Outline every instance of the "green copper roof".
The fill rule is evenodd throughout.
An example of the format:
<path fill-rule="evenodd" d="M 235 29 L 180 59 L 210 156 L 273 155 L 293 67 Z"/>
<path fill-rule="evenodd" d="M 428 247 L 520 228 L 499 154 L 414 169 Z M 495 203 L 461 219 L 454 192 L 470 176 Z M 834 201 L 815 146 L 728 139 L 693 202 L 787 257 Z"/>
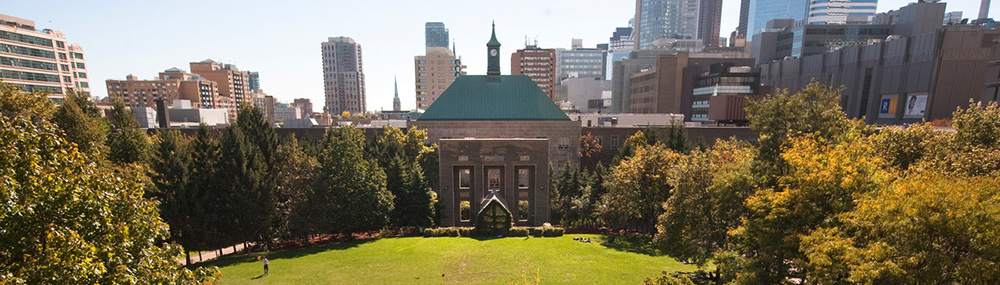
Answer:
<path fill-rule="evenodd" d="M 458 77 L 426 111 L 418 120 L 420 121 L 457 120 L 570 120 L 546 94 L 526 75 L 464 75 Z"/>
<path fill-rule="evenodd" d="M 495 33 L 495 22 L 493 25 L 491 38 L 489 42 L 487 44 L 488 47 L 498 47 L 501 45 L 497 39 Z"/>

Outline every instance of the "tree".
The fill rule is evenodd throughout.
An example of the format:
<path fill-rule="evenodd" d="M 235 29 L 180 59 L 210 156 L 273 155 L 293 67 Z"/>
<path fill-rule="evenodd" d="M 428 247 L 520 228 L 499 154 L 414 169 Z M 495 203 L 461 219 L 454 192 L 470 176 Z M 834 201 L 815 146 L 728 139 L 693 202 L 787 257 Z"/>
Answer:
<path fill-rule="evenodd" d="M 393 160 L 386 173 L 387 178 L 386 185 L 388 189 L 399 189 L 392 192 L 394 197 L 392 217 L 392 224 L 401 227 L 406 226 L 429 227 L 434 225 L 435 209 L 437 202 L 437 195 L 429 187 L 423 176 L 423 172 L 416 163 L 397 158 Z"/>
<path fill-rule="evenodd" d="M 385 188 L 386 177 L 384 172 L 378 168 L 376 163 L 366 160 L 363 154 L 365 140 L 361 131 L 352 127 L 342 127 L 329 130 L 324 138 L 324 150 L 320 159 L 322 184 L 317 189 L 317 201 L 326 207 L 321 216 L 322 226 L 329 231 L 343 233 L 350 233 L 367 230 L 379 229 L 388 223 L 393 207 L 394 195 Z"/>
<path fill-rule="evenodd" d="M 29 93 L 25 92 L 18 86 L 13 84 L 0 81 L 0 111 L 0 115 L 8 116 L 12 118 L 18 116 L 28 118 L 36 122 L 43 119 L 50 120 L 56 107 L 52 100 L 48 99 L 45 93 L 38 91 Z"/>
<path fill-rule="evenodd" d="M 160 215 L 170 227 L 171 238 L 186 248 L 197 248 L 198 241 L 194 238 L 199 230 L 192 222 L 190 213 L 192 208 L 196 207 L 197 197 L 192 197 L 189 187 L 191 154 L 187 138 L 175 130 L 169 130 L 161 133 L 155 157 L 151 166 L 152 170 L 151 177 L 156 189 L 151 196 L 160 202 Z M 191 264 L 190 257 L 185 250 L 187 264 Z"/>
<path fill-rule="evenodd" d="M 658 235 L 654 241 L 660 250 L 676 258 L 692 261 L 702 267 L 719 252 L 732 249 L 733 239 L 729 232 L 741 225 L 740 219 L 748 213 L 743 203 L 754 191 L 755 177 L 750 168 L 755 151 L 748 144 L 732 140 L 728 141 L 719 140 L 709 152 L 694 151 L 666 173 L 670 184 L 674 185 L 673 193 L 664 205 L 665 211 L 658 219 Z"/>
<path fill-rule="evenodd" d="M 188 170 L 189 176 L 187 187 L 187 192 L 194 205 L 186 208 L 189 222 L 193 230 L 189 232 L 185 238 L 185 242 L 192 242 L 185 246 L 191 250 L 208 250 L 233 245 L 227 239 L 220 226 L 229 222 L 223 207 L 226 199 L 222 181 L 218 176 L 224 173 L 220 168 L 221 153 L 219 147 L 218 134 L 202 123 L 190 143 L 191 159 Z"/>
<path fill-rule="evenodd" d="M 819 228 L 803 238 L 801 249 L 809 258 L 810 283 L 912 284 L 917 283 L 942 284 L 995 284 L 1000 282 L 1000 273 L 996 269 L 996 264 L 1000 263 L 1000 234 L 996 230 L 1000 225 L 1000 199 L 1000 180 L 995 177 L 953 177 L 932 174 L 911 177 L 900 181 L 878 195 L 862 199 L 855 210 L 842 214 L 846 226 Z"/>
<path fill-rule="evenodd" d="M 85 98 L 79 97 L 74 92 L 68 92 L 62 105 L 57 108 L 52 119 L 65 134 L 66 140 L 75 143 L 82 153 L 97 154 L 103 154 L 107 152 L 107 148 L 105 142 L 107 135 L 107 126 L 103 119 L 97 114 L 88 114 L 88 112 L 93 113 L 95 111 L 88 111 L 89 107 L 78 105 L 82 102 L 89 103 Z"/>
<path fill-rule="evenodd" d="M 113 106 L 108 115 L 110 130 L 107 137 L 107 143 L 109 150 L 108 157 L 111 162 L 127 164 L 134 163 L 145 163 L 149 162 L 153 148 L 152 143 L 147 135 L 141 130 L 132 112 L 128 109 L 120 98 L 113 98 Z"/>
<path fill-rule="evenodd" d="M 273 221 L 274 205 L 273 182 L 268 180 L 272 176 L 268 173 L 269 169 L 262 152 L 243 132 L 243 128 L 238 125 L 232 125 L 227 127 L 220 145 L 220 160 L 217 166 L 217 170 L 224 170 L 226 174 L 219 177 L 220 186 L 218 200 L 214 201 L 220 208 L 218 217 L 223 219 L 217 226 L 222 229 L 222 233 L 230 244 L 249 241 L 260 241 L 266 243 L 270 242 L 270 226 Z"/>
<path fill-rule="evenodd" d="M 625 159 L 618 165 L 613 168 L 611 174 L 605 182 L 607 193 L 603 196 L 602 213 L 606 221 L 630 223 L 639 222 L 646 228 L 654 227 L 657 218 L 663 213 L 663 204 L 670 196 L 673 186 L 669 184 L 665 173 L 679 161 L 683 155 L 668 149 L 662 143 L 649 146 L 644 146 L 637 148 L 634 155 Z"/>
<path fill-rule="evenodd" d="M 830 140 L 845 133 L 853 127 L 851 123 L 838 105 L 841 89 L 832 89 L 813 80 L 804 89 L 794 94 L 788 94 L 787 90 L 779 89 L 762 99 L 748 102 L 747 111 L 751 129 L 759 133 L 759 154 L 754 167 L 757 172 L 764 174 L 767 179 L 766 183 L 770 185 L 774 183 L 774 176 L 783 174 L 787 166 L 781 155 L 782 151 L 787 148 L 790 138 L 808 134 L 812 134 L 822 139 Z"/>
<path fill-rule="evenodd" d="M 657 131 L 651 127 L 648 127 L 642 131 L 638 131 L 630 137 L 626 139 L 619 149 L 615 156 L 611 165 L 617 165 L 620 161 L 633 155 L 634 155 L 637 149 L 643 146 L 656 145 L 659 141 L 659 136 Z"/>
<path fill-rule="evenodd" d="M 317 210 L 310 207 L 310 200 L 315 194 L 315 188 L 318 183 L 319 163 L 317 159 L 305 153 L 299 146 L 296 137 L 293 135 L 283 142 L 277 149 L 275 170 L 276 176 L 276 197 L 277 209 L 275 219 L 276 223 L 275 228 L 279 236 L 288 238 L 303 237 L 317 232 L 311 225 L 316 215 Z"/>
<path fill-rule="evenodd" d="M 127 169 L 110 169 L 95 161 L 99 156 L 85 155 L 79 149 L 62 137 L 63 133 L 45 120 L 35 121 L 27 116 L 0 116 L 0 224 L 4 225 L 0 233 L 0 283 L 32 284 L 55 283 L 199 283 L 211 281 L 218 273 L 217 269 L 198 269 L 193 272 L 180 266 L 174 259 L 181 253 L 177 245 L 160 243 L 169 236 L 167 226 L 160 219 L 154 201 L 144 198 L 145 176 L 139 171 Z M 8 88 L 0 94 L 5 100 L 11 95 Z M 4 114 L 17 113 L 2 109 Z"/>

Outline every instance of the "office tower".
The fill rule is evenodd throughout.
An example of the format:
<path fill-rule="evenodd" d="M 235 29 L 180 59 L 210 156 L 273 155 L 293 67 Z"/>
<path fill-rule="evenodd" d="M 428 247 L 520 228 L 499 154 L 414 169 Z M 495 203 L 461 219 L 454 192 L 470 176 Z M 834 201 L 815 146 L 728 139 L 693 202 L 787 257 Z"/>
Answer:
<path fill-rule="evenodd" d="M 260 86 L 259 76 L 259 72 L 249 72 L 248 81 L 248 89 L 251 90 L 262 90 Z"/>
<path fill-rule="evenodd" d="M 697 30 L 697 38 L 702 40 L 705 47 L 718 47 L 723 45 L 725 41 L 720 41 L 720 33 L 722 6 L 723 2 L 722 0 L 701 0 L 699 4 L 699 8 L 697 21 L 698 25 Z"/>
<path fill-rule="evenodd" d="M 794 21 L 802 21 L 806 20 L 807 14 L 807 10 L 809 6 L 808 1 L 776 0 L 750 0 L 748 9 L 747 26 L 747 38 L 750 39 L 754 35 L 761 32 L 765 28 L 768 21 L 778 19 L 790 19 Z"/>
<path fill-rule="evenodd" d="M 557 77 L 557 82 L 567 78 L 604 78 L 605 60 L 606 51 L 593 48 L 582 48 L 582 40 L 573 39 L 572 44 L 573 48 L 569 50 L 560 49 L 556 50 L 557 62 L 556 69 Z"/>
<path fill-rule="evenodd" d="M 204 78 L 196 74 L 189 73 L 175 67 L 159 73 L 158 77 L 152 80 L 139 80 L 136 76 L 130 75 L 126 76 L 126 80 L 106 80 L 107 92 L 109 96 L 121 98 L 127 106 L 134 108 L 141 108 L 145 107 L 156 108 L 156 100 L 163 100 L 170 103 L 176 100 L 189 100 L 192 107 L 210 109 L 227 109 L 231 112 L 235 110 L 235 105 L 231 98 L 220 95 L 219 85 L 215 82 Z"/>
<path fill-rule="evenodd" d="M 697 39 L 698 35 L 699 0 L 636 0 L 635 27 L 637 50 L 650 49 L 653 42 L 659 39 Z"/>
<path fill-rule="evenodd" d="M 363 70 L 361 46 L 351 38 L 342 36 L 340 37 L 330 37 L 327 42 L 322 42 L 321 47 L 323 64 L 325 99 L 325 107 L 330 114 L 339 115 L 346 110 L 352 114 L 363 113 L 366 109 L 365 82 Z"/>
<path fill-rule="evenodd" d="M 991 0 L 982 0 L 979 13 L 978 15 L 979 19 L 986 19 L 988 18 L 989 6 L 990 6 Z"/>
<path fill-rule="evenodd" d="M 511 75 L 526 75 L 532 79 L 546 94 L 551 99 L 555 100 L 556 64 L 556 49 L 546 49 L 540 48 L 535 45 L 527 45 L 524 49 L 520 49 L 511 55 Z"/>
<path fill-rule="evenodd" d="M 65 35 L 59 31 L 48 29 L 36 30 L 34 21 L 0 14 L 0 79 L 6 82 L 21 87 L 25 92 L 42 91 L 49 93 L 48 97 L 58 103 L 62 101 L 64 94 L 74 89 L 78 94 L 90 97 L 89 81 L 82 47 L 77 44 L 67 44 Z"/>
<path fill-rule="evenodd" d="M 442 47 L 447 48 L 449 43 L 449 31 L 442 22 L 426 22 L 425 25 L 425 47 Z"/>
<path fill-rule="evenodd" d="M 425 50 L 425 55 L 414 57 L 415 86 L 416 109 L 426 110 L 457 78 L 465 73 L 461 58 L 456 56 L 453 51 L 443 47 L 427 47 Z"/>
<path fill-rule="evenodd" d="M 877 0 L 844 0 L 842 1 L 812 1 L 809 7 L 807 24 L 865 24 L 870 22 L 875 15 L 877 6 Z"/>
<path fill-rule="evenodd" d="M 304 119 L 308 118 L 312 115 L 313 109 L 313 105 L 310 99 L 306 98 L 297 98 L 299 99 L 294 99 L 292 105 L 298 107 L 301 113 L 300 117 Z"/>
<path fill-rule="evenodd" d="M 736 35 L 747 35 L 748 24 L 749 10 L 751 0 L 740 0 L 740 10 L 739 23 L 736 30 Z M 731 36 L 730 40 L 736 37 Z"/>

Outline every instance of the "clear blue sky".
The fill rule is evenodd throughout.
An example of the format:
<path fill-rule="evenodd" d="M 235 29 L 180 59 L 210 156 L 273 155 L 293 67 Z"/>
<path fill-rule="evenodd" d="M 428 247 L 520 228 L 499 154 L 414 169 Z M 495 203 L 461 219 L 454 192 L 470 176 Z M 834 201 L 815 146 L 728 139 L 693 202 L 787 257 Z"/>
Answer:
<path fill-rule="evenodd" d="M 316 112 L 320 111 L 324 101 L 320 52 L 320 43 L 332 36 L 350 36 L 362 45 L 369 110 L 392 109 L 393 75 L 398 76 L 402 106 L 407 110 L 414 107 L 413 56 L 424 53 L 424 22 L 435 21 L 445 22 L 457 44 L 457 51 L 468 66 L 468 74 L 485 74 L 486 57 L 485 44 L 489 39 L 490 22 L 496 20 L 498 38 L 503 45 L 501 66 L 504 74 L 509 73 L 509 54 L 524 45 L 525 37 L 536 38 L 541 47 L 568 48 L 572 38 L 582 38 L 586 47 L 607 42 L 615 27 L 625 26 L 634 13 L 634 0 L 536 0 L 472 1 L 466 0 L 300 1 L 186 1 L 104 1 L 0 0 L 0 13 L 34 20 L 38 29 L 49 28 L 64 32 L 69 42 L 81 44 L 85 51 L 92 93 L 101 97 L 106 96 L 105 79 L 124 79 L 128 73 L 150 80 L 160 71 L 173 67 L 189 70 L 188 63 L 209 58 L 220 62 L 236 64 L 240 69 L 260 72 L 262 89 L 285 103 L 297 98 L 311 98 Z M 727 37 L 738 23 L 739 0 L 724 0 L 721 36 Z M 951 0 L 947 11 L 965 11 L 965 17 L 974 18 L 978 12 L 979 0 Z M 879 12 L 895 9 L 914 1 L 898 0 L 880 0 Z M 993 3 L 990 15 L 1000 13 L 1000 3 Z"/>

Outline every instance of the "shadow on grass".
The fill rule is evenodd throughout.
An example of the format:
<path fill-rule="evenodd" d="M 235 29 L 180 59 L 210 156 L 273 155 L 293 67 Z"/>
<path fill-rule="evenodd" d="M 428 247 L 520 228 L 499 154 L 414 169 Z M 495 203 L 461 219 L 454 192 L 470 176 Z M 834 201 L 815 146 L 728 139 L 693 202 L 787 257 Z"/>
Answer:
<path fill-rule="evenodd" d="M 624 251 L 651 256 L 657 256 L 661 255 L 652 242 L 652 236 L 629 234 L 627 235 L 621 235 L 609 236 L 605 236 L 603 241 L 599 244 L 603 246 L 620 251 Z"/>
<path fill-rule="evenodd" d="M 377 240 L 375 237 L 368 239 L 339 242 L 323 245 L 285 250 L 262 253 L 260 252 L 241 255 L 221 257 L 222 258 L 201 263 L 197 263 L 187 267 L 189 268 L 206 267 L 214 266 L 225 267 L 236 264 L 259 262 L 255 257 L 259 255 L 265 255 L 269 260 L 282 259 L 292 259 L 304 256 L 311 255 L 333 250 L 343 250 L 353 248 Z"/>

